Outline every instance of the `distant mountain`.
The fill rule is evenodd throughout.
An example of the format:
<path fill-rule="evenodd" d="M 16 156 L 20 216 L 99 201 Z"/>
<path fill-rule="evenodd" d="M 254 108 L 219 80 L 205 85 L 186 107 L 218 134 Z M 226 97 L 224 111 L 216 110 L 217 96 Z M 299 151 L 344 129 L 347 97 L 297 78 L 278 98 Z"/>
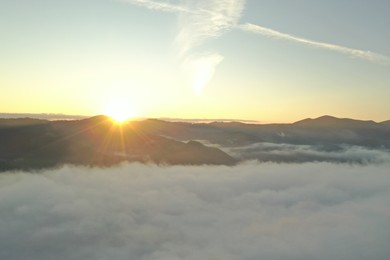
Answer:
<path fill-rule="evenodd" d="M 377 125 L 378 124 L 373 121 L 367 121 L 357 120 L 345 118 L 338 118 L 326 115 L 318 118 L 312 119 L 310 118 L 299 121 L 294 123 L 294 125 L 310 127 L 317 127 L 338 128 L 357 128 L 372 127 L 376 127 Z"/>
<path fill-rule="evenodd" d="M 36 169 L 59 166 L 65 164 L 71 164 L 97 166 L 110 166 L 125 161 L 149 162 L 167 164 L 220 164 L 231 165 L 235 163 L 235 159 L 217 148 L 209 147 L 195 141 L 185 142 L 178 141 L 161 136 L 147 133 L 135 128 L 130 124 L 125 124 L 121 126 L 115 124 L 106 116 L 96 116 L 89 119 L 69 121 L 52 121 L 31 119 L 27 118 L 21 119 L 0 119 L 0 170 L 21 169 Z"/>
<path fill-rule="evenodd" d="M 311 119 L 306 119 L 290 124 L 248 124 L 237 122 L 190 123 L 180 122 L 170 122 L 154 119 L 130 122 L 122 125 L 116 125 L 106 116 L 97 116 L 81 120 L 65 121 L 52 121 L 27 118 L 17 119 L 0 119 L 0 170 L 19 169 L 37 169 L 68 164 L 99 166 L 110 166 L 126 161 L 136 161 L 144 163 L 198 165 L 205 164 L 232 165 L 241 160 L 255 159 L 260 161 L 293 162 L 317 161 L 360 162 L 373 160 L 375 156 L 383 156 L 382 152 L 390 155 L 390 120 L 380 123 L 327 116 Z M 352 157 L 343 154 L 351 149 Z"/>
<path fill-rule="evenodd" d="M 88 116 L 78 115 L 73 115 L 49 113 L 39 113 L 41 114 L 33 113 L 0 113 L 0 118 L 10 118 L 14 119 L 27 118 L 37 119 L 52 120 L 75 120 L 88 118 Z"/>
<path fill-rule="evenodd" d="M 179 140 L 204 140 L 210 143 L 217 144 L 223 147 L 232 147 L 248 145 L 255 143 L 266 142 L 273 143 L 302 144 L 311 145 L 315 144 L 322 145 L 355 145 L 372 148 L 379 147 L 384 147 L 390 150 L 390 134 L 388 122 L 378 123 L 371 121 L 367 121 L 348 119 L 344 119 L 328 116 L 325 116 L 314 119 L 306 119 L 290 124 L 247 124 L 235 122 L 215 122 L 207 124 L 198 124 L 174 123 L 157 120 L 147 120 L 133 123 L 139 128 L 150 134 L 162 135 Z"/>
<path fill-rule="evenodd" d="M 379 124 L 384 127 L 390 128 L 390 120 L 382 122 Z"/>

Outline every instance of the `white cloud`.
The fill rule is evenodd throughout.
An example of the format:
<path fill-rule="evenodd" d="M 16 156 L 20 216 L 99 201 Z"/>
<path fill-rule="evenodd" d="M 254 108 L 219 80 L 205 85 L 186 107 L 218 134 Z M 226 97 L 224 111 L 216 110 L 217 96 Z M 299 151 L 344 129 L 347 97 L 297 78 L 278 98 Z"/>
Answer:
<path fill-rule="evenodd" d="M 181 14 L 183 18 L 181 30 L 176 40 L 180 53 L 184 54 L 193 48 L 199 45 L 207 39 L 220 37 L 225 31 L 233 29 L 235 27 L 245 31 L 279 39 L 295 42 L 317 48 L 327 49 L 351 56 L 385 64 L 390 64 L 390 57 L 380 54 L 374 52 L 351 48 L 339 45 L 323 42 L 316 41 L 281 32 L 265 27 L 251 23 L 239 24 L 238 23 L 245 6 L 245 0 L 211 0 L 189 1 L 187 5 L 179 5 L 168 2 L 163 2 L 147 0 L 120 0 L 123 1 L 153 9 Z"/>
<path fill-rule="evenodd" d="M 245 0 L 211 0 L 183 1 L 181 5 L 158 1 L 144 0 L 119 0 L 121 1 L 155 10 L 167 12 L 173 12 L 180 15 L 179 32 L 175 40 L 175 44 L 177 45 L 180 54 L 183 55 L 191 51 L 194 47 L 198 46 L 208 39 L 221 37 L 220 36 L 225 32 L 236 26 L 243 12 L 245 4 Z"/>
<path fill-rule="evenodd" d="M 336 165 L 324 163 L 318 164 L 258 164 L 251 163 L 234 167 L 159 167 L 134 164 L 111 169 L 65 168 L 49 171 L 39 174 L 18 173 L 0 174 L 0 258 L 17 260 L 76 259 L 299 259 L 355 259 L 367 259 L 386 260 L 390 254 L 388 243 L 390 236 L 390 190 L 389 165 L 365 166 Z"/>
<path fill-rule="evenodd" d="M 200 95 L 204 87 L 208 85 L 214 74 L 217 65 L 223 60 L 223 56 L 217 53 L 213 53 L 206 55 L 196 55 L 195 48 L 201 45 L 209 39 L 215 39 L 219 37 L 236 26 L 242 14 L 245 4 L 245 0 L 212 0 L 182 1 L 181 5 L 166 2 L 145 0 L 121 0 L 129 3 L 160 11 L 179 13 L 179 31 L 175 39 L 174 43 L 183 62 L 183 66 L 188 78 L 191 82 L 190 84 L 197 95 Z M 191 73 L 188 73 L 188 67 L 191 67 Z M 202 57 L 194 59 L 193 55 Z"/>
<path fill-rule="evenodd" d="M 313 162 L 318 161 L 325 162 L 356 163 L 366 164 L 375 163 L 381 163 L 390 161 L 390 153 L 388 150 L 374 149 L 370 149 L 366 147 L 346 145 L 336 145 L 332 144 L 328 145 L 308 145 L 296 144 L 274 143 L 256 143 L 246 146 L 227 148 L 220 147 L 232 156 L 241 160 L 252 160 L 256 159 L 263 162 L 293 162 L 297 163 L 302 162 Z"/>
<path fill-rule="evenodd" d="M 202 94 L 203 90 L 211 80 L 214 76 L 217 65 L 225 58 L 217 53 L 213 53 L 211 54 L 206 54 L 199 56 L 191 56 L 185 59 L 183 66 L 186 73 L 189 81 L 192 85 L 195 92 L 199 97 Z"/>
<path fill-rule="evenodd" d="M 187 7 L 192 12 L 180 14 L 180 29 L 175 42 L 178 47 L 180 55 L 184 55 L 207 40 L 220 37 L 222 34 L 231 29 L 237 24 L 242 14 L 245 4 L 245 0 L 202 0 L 198 1 L 189 1 Z"/>
<path fill-rule="evenodd" d="M 125 2 L 143 7 L 154 10 L 177 13 L 188 13 L 191 11 L 186 8 L 182 6 L 168 2 L 157 1 L 147 0 L 119 0 L 117 1 Z"/>
<path fill-rule="evenodd" d="M 338 45 L 316 41 L 300 37 L 285 33 L 280 32 L 272 29 L 249 23 L 238 25 L 238 28 L 242 29 L 242 30 L 262 35 L 279 39 L 284 40 L 295 42 L 317 48 L 327 49 L 355 57 L 364 59 L 375 62 L 386 63 L 386 64 L 390 63 L 390 58 L 386 56 L 373 52 L 350 48 Z"/>
<path fill-rule="evenodd" d="M 241 16 L 245 4 L 245 0 L 202 0 L 198 1 L 187 1 L 186 8 L 192 12 L 180 13 L 179 32 L 175 40 L 175 45 L 178 50 L 179 54 L 184 60 L 184 66 L 188 76 L 188 63 L 192 69 L 188 78 L 191 82 L 192 88 L 197 95 L 201 95 L 202 91 L 210 82 L 216 70 L 217 65 L 223 60 L 223 56 L 217 53 L 213 53 L 206 55 L 194 55 L 195 48 L 201 45 L 208 40 L 218 38 L 227 31 L 231 30 L 238 22 Z M 195 59 L 194 56 L 202 56 Z"/>
<path fill-rule="evenodd" d="M 181 4 L 173 3 L 169 1 L 137 0 L 119 0 L 132 4 L 155 10 L 174 13 L 179 16 L 179 29 L 174 44 L 182 61 L 184 70 L 187 80 L 195 93 L 199 96 L 212 79 L 218 65 L 224 58 L 221 54 L 214 52 L 197 59 L 192 58 L 195 56 L 203 56 L 196 53 L 196 48 L 200 46 L 209 40 L 218 38 L 228 31 L 237 28 L 249 32 L 300 43 L 314 47 L 326 49 L 376 62 L 386 63 L 390 63 L 390 58 L 373 52 L 349 48 L 343 46 L 315 41 L 276 31 L 265 27 L 249 23 L 243 24 L 238 24 L 243 13 L 246 1 L 244 0 L 214 0 L 180 1 Z M 192 68 L 189 73 L 189 67 Z"/>

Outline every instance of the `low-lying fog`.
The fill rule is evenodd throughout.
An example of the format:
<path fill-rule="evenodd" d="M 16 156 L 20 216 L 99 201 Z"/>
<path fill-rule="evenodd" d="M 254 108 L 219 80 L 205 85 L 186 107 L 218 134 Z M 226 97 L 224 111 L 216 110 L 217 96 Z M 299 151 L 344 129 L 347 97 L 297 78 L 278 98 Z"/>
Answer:
<path fill-rule="evenodd" d="M 0 259 L 24 260 L 81 259 L 87 260 L 106 259 L 124 260 L 133 259 L 295 259 L 338 259 L 349 260 L 366 259 L 385 260 L 390 259 L 390 164 L 362 165 L 319 163 L 293 164 L 279 164 L 250 162 L 230 168 L 222 166 L 187 167 L 183 166 L 161 167 L 136 164 L 128 164 L 115 168 L 97 169 L 69 167 L 37 173 L 0 173 Z"/>

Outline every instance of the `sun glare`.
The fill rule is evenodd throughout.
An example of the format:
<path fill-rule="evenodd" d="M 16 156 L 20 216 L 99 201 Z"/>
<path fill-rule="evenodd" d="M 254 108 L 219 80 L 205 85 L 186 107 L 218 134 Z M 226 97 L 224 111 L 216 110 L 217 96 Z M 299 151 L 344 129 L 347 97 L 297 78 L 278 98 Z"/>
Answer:
<path fill-rule="evenodd" d="M 116 100 L 116 101 L 109 102 L 104 108 L 102 113 L 112 118 L 112 120 L 116 122 L 117 123 L 122 123 L 135 117 L 136 116 L 136 112 L 135 111 L 128 102 Z"/>
<path fill-rule="evenodd" d="M 110 116 L 115 122 L 120 123 L 121 123 L 129 119 L 130 118 L 126 115 L 121 113 L 118 113 L 114 114 Z"/>

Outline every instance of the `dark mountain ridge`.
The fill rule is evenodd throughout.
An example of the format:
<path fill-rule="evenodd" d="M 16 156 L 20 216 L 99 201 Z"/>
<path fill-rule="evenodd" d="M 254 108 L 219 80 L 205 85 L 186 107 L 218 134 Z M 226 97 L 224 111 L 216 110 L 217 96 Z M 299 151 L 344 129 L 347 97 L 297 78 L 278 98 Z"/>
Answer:
<path fill-rule="evenodd" d="M 162 135 L 179 140 L 206 140 L 211 143 L 229 147 L 248 145 L 255 143 L 262 142 L 297 144 L 314 144 L 329 145 L 338 144 L 358 145 L 368 147 L 384 147 L 390 149 L 390 130 L 386 122 L 381 123 L 377 123 L 373 121 L 366 121 L 350 119 L 344 119 L 328 116 L 324 116 L 314 119 L 306 119 L 290 124 L 253 124 L 218 122 L 205 124 L 172 123 L 156 120 L 149 120 L 134 122 L 137 127 L 141 128 L 145 131 L 152 134 Z"/>
<path fill-rule="evenodd" d="M 293 123 L 294 125 L 305 126 L 319 127 L 338 128 L 343 128 L 370 127 L 374 127 L 378 125 L 379 124 L 371 120 L 365 121 L 346 118 L 339 118 L 327 115 L 317 118 L 313 119 L 309 118 Z"/>
<path fill-rule="evenodd" d="M 306 119 L 290 124 L 247 124 L 239 122 L 220 122 L 204 123 L 170 122 L 154 119 L 130 122 L 120 125 L 113 123 L 111 119 L 105 116 L 96 116 L 87 119 L 68 121 L 51 121 L 26 118 L 18 119 L 0 119 L 0 170 L 19 169 L 38 169 L 46 167 L 53 167 L 65 164 L 100 166 L 110 166 L 126 161 L 148 162 L 161 164 L 215 164 L 234 165 L 238 160 L 253 159 L 264 160 L 268 158 L 284 158 L 280 151 L 281 147 L 298 150 L 311 148 L 319 152 L 328 152 L 341 151 L 347 147 L 357 146 L 371 149 L 390 150 L 390 129 L 388 121 L 382 123 L 325 116 L 313 119 Z M 295 160 L 304 161 L 298 154 Z M 253 146 L 257 147 L 255 156 Z M 241 154 L 234 153 L 241 150 Z"/>
<path fill-rule="evenodd" d="M 139 129 L 134 128 L 131 123 L 120 125 L 113 123 L 111 119 L 105 116 L 97 116 L 88 119 L 69 121 L 52 121 L 29 119 L 0 119 L 0 170 L 21 169 L 36 169 L 59 166 L 65 164 L 87 165 L 94 166 L 111 166 L 126 161 L 149 162 L 167 164 L 220 164 L 231 165 L 235 163 L 235 159 L 217 148 L 209 147 L 197 142 L 183 142 L 156 135 L 146 133 Z"/>

